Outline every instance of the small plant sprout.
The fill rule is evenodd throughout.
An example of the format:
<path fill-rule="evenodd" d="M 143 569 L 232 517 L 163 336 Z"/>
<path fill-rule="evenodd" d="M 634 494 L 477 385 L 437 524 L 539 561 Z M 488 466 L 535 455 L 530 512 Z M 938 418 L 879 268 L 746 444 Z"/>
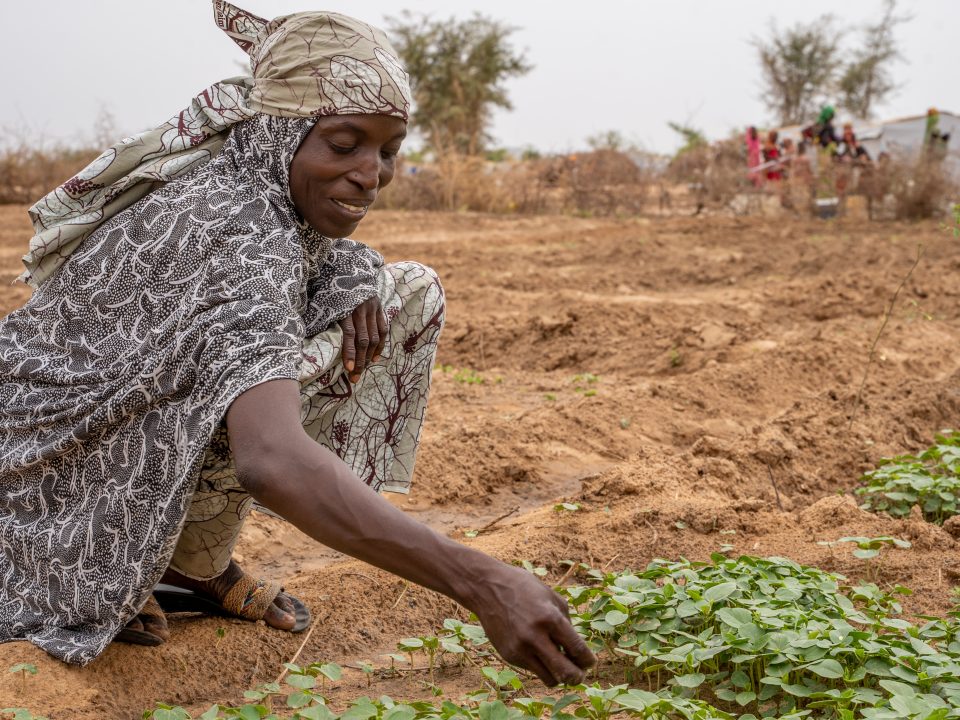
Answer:
<path fill-rule="evenodd" d="M 36 675 L 38 671 L 37 667 L 33 664 L 29 663 L 18 663 L 9 668 L 10 673 L 21 673 L 21 688 L 24 695 L 26 694 L 26 683 L 27 675 Z"/>
<path fill-rule="evenodd" d="M 579 374 L 573 377 L 572 381 L 574 385 L 574 391 L 581 394 L 585 397 L 591 397 L 597 395 L 597 390 L 594 386 L 599 380 L 599 376 L 589 373 Z"/>
<path fill-rule="evenodd" d="M 375 669 L 371 661 L 367 660 L 359 660 L 358 665 L 359 669 L 365 674 L 366 684 L 368 688 L 371 687 L 372 681 L 372 676 L 375 671 Z"/>
<path fill-rule="evenodd" d="M 670 367 L 675 368 L 680 367 L 683 363 L 683 357 L 677 348 L 674 347 L 669 350 L 669 361 Z"/>
<path fill-rule="evenodd" d="M 581 505 L 577 503 L 561 502 L 563 503 L 558 503 L 553 506 L 553 510 L 556 515 L 557 525 L 559 528 L 561 517 L 567 514 L 577 512 L 581 510 Z"/>
<path fill-rule="evenodd" d="M 857 546 L 853 551 L 853 556 L 866 562 L 868 574 L 875 582 L 879 579 L 882 558 L 881 551 L 887 547 L 895 547 L 903 549 L 911 547 L 911 542 L 888 536 L 870 538 L 857 536 L 855 537 L 845 537 L 833 542 L 822 542 L 821 544 L 831 545 L 837 543 L 853 543 Z M 876 557 L 876 562 L 870 562 Z"/>
<path fill-rule="evenodd" d="M 459 383 L 469 385 L 480 385 L 486 383 L 486 379 L 475 370 L 467 368 L 456 370 L 453 376 L 454 380 Z"/>
<path fill-rule="evenodd" d="M 542 566 L 534 566 L 529 560 L 523 560 L 519 563 L 524 569 L 538 577 L 545 577 L 548 573 L 547 568 Z"/>
<path fill-rule="evenodd" d="M 626 430 L 630 427 L 631 423 L 630 419 L 626 417 L 622 417 L 619 421 L 619 425 L 622 430 Z"/>
<path fill-rule="evenodd" d="M 496 694 L 498 699 L 502 701 L 505 699 L 505 692 L 515 692 L 521 690 L 523 686 L 516 672 L 509 668 L 499 669 L 487 666 L 481 669 L 482 676 L 487 680 Z"/>
<path fill-rule="evenodd" d="M 417 636 L 400 640 L 396 646 L 398 650 L 407 653 L 409 660 L 410 667 L 414 668 L 414 653 L 419 652 L 423 650 L 423 640 Z"/>

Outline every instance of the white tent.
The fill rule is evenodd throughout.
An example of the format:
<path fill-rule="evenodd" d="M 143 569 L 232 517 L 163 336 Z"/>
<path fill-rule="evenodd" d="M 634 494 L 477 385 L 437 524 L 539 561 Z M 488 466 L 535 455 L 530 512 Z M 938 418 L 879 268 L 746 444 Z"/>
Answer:
<path fill-rule="evenodd" d="M 881 121 L 852 121 L 855 134 L 872 159 L 876 160 L 880 153 L 886 152 L 892 156 L 907 159 L 918 159 L 923 151 L 926 123 L 926 114 Z M 945 162 L 955 177 L 960 178 L 960 116 L 942 110 L 939 114 L 939 133 L 949 133 L 948 153 Z M 802 126 L 790 126 L 779 129 L 780 138 L 790 137 L 797 141 L 801 139 Z M 843 120 L 834 119 L 838 135 L 842 133 Z"/>
<path fill-rule="evenodd" d="M 884 151 L 894 157 L 918 158 L 923 150 L 926 122 L 926 114 L 873 123 L 865 122 L 854 122 L 854 133 L 874 160 Z M 948 133 L 950 137 L 946 161 L 954 174 L 960 177 L 960 116 L 947 112 L 940 112 L 938 125 L 940 133 Z"/>

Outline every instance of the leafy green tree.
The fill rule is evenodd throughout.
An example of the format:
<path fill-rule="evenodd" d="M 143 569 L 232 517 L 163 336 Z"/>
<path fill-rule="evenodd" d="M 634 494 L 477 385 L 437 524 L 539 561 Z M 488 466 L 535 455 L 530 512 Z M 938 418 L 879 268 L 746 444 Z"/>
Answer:
<path fill-rule="evenodd" d="M 413 126 L 422 132 L 433 150 L 440 153 L 453 152 L 470 155 L 482 153 L 489 136 L 487 132 L 494 108 L 513 109 L 503 83 L 508 79 L 526 74 L 533 67 L 511 46 L 510 37 L 515 28 L 479 14 L 465 20 L 434 20 L 428 17 L 404 12 L 400 17 L 388 19 L 388 26 L 399 54 L 410 76 L 415 105 L 411 121 Z"/>
<path fill-rule="evenodd" d="M 800 22 L 782 30 L 771 21 L 768 34 L 762 38 L 754 38 L 753 43 L 757 49 L 762 71 L 764 87 L 762 99 L 783 125 L 804 123 L 816 116 L 819 107 L 832 87 L 839 59 L 841 32 L 837 30 L 833 16 L 824 15 L 809 23 Z"/>
<path fill-rule="evenodd" d="M 890 65 L 901 58 L 893 32 L 897 26 L 910 20 L 910 16 L 899 16 L 895 14 L 897 0 L 885 0 L 883 16 L 875 23 L 862 26 L 862 43 L 853 53 L 853 57 L 843 69 L 838 82 L 842 105 L 855 116 L 865 118 L 872 117 L 874 107 L 888 97 L 897 88 L 890 75 Z"/>

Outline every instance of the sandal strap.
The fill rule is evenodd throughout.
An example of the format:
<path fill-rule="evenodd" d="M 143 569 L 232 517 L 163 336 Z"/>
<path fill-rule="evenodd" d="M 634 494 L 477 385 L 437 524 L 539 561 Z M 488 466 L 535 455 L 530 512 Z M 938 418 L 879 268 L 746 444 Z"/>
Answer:
<path fill-rule="evenodd" d="M 266 581 L 244 574 L 228 591 L 223 598 L 222 607 L 227 611 L 242 618 L 250 620 L 261 620 L 278 595 L 283 591 L 279 583 Z"/>
<path fill-rule="evenodd" d="M 156 618 L 161 619 L 165 618 L 165 614 L 160 605 L 152 593 L 141 609 L 138 614 L 144 616 L 151 618 Z"/>

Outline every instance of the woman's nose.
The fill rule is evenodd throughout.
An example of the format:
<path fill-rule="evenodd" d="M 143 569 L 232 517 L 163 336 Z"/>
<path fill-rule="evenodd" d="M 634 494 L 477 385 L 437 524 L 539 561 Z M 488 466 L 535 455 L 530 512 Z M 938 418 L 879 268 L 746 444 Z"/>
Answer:
<path fill-rule="evenodd" d="M 348 178 L 354 182 L 364 190 L 368 191 L 377 189 L 379 185 L 379 180 L 381 172 L 381 162 L 379 152 L 363 153 L 357 160 L 357 164 L 353 170 L 349 173 Z"/>

